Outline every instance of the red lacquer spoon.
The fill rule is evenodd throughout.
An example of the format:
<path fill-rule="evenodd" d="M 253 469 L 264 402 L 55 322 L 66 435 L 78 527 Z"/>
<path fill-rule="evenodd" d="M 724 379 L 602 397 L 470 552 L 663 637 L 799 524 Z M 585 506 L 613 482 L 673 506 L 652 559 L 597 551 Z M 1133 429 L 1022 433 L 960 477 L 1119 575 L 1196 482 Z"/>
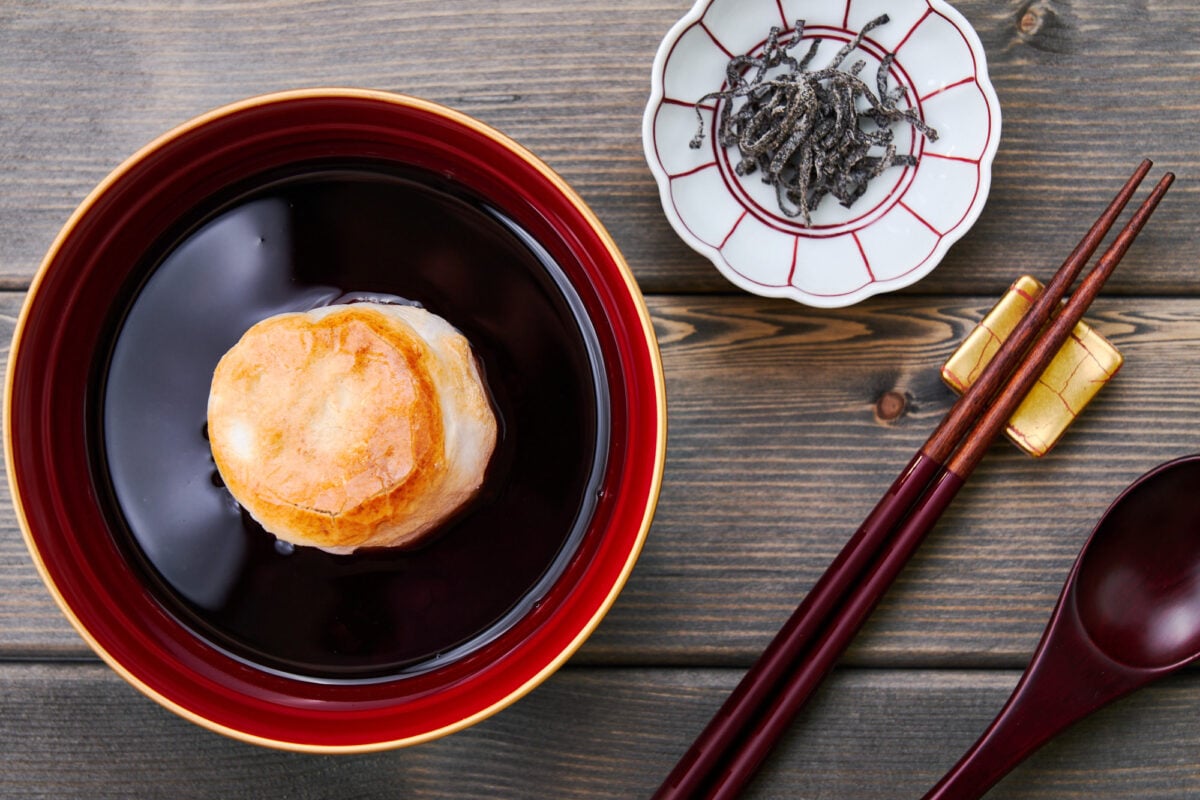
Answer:
<path fill-rule="evenodd" d="M 1165 463 L 1135 481 L 1109 506 L 1076 561 L 1034 657 L 1004 708 L 985 732 L 953 769 L 925 796 L 925 800 L 967 800 L 980 797 L 1007 772 L 1054 735 L 1099 708 L 1200 658 L 1200 454 Z"/>

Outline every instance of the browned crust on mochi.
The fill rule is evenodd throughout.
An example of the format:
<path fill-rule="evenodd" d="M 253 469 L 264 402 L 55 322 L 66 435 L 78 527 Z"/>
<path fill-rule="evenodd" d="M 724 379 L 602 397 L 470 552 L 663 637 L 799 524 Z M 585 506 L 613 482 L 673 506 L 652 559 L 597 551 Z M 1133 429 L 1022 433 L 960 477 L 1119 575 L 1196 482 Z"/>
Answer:
<path fill-rule="evenodd" d="M 443 422 L 437 392 L 425 362 L 429 357 L 427 344 L 403 320 L 351 304 L 315 322 L 301 315 L 281 315 L 256 324 L 221 360 L 214 373 L 209 413 L 209 436 L 215 462 L 230 492 L 265 528 L 290 541 L 322 547 L 357 547 L 370 540 L 382 525 L 405 514 L 415 501 L 441 481 L 444 446 Z M 362 405 L 363 422 L 343 430 L 312 419 L 345 388 L 349 398 L 372 389 L 370 402 Z M 248 460 L 238 453 L 232 425 L 249 423 L 262 458 Z M 338 369 L 326 370 L 319 362 L 334 360 Z"/>

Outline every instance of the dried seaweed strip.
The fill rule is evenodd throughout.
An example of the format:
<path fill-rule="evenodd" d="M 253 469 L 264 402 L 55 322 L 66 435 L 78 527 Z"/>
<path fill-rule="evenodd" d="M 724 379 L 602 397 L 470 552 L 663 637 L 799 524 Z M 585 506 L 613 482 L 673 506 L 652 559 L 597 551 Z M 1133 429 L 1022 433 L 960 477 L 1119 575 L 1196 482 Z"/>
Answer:
<path fill-rule="evenodd" d="M 888 53 L 881 61 L 873 91 L 859 76 L 866 61 L 855 61 L 848 70 L 840 67 L 869 31 L 889 21 L 884 14 L 868 23 L 852 40 L 841 47 L 829 65 L 813 72 L 808 70 L 821 42 L 816 38 L 798 61 L 790 52 L 801 42 L 805 21 L 797 20 L 791 40 L 780 44 L 781 28 L 772 27 L 761 54 L 733 57 L 726 68 L 727 88 L 704 96 L 695 105 L 699 129 L 689 146 L 699 148 L 705 135 L 701 104 L 713 100 L 722 101 L 717 128 L 718 145 L 737 148 L 741 159 L 734 167 L 739 176 L 760 172 L 764 182 L 774 186 L 781 212 L 811 225 L 811 212 L 826 195 L 832 195 L 847 208 L 865 193 L 868 182 L 894 165 L 915 166 L 916 157 L 896 152 L 892 125 L 907 123 L 933 141 L 938 133 L 919 118 L 914 109 L 901 109 L 898 104 L 906 99 L 905 88 L 889 89 L 888 77 L 894 57 Z M 875 125 L 875 130 L 862 127 L 867 120 Z M 859 100 L 866 102 L 866 109 L 859 110 Z"/>

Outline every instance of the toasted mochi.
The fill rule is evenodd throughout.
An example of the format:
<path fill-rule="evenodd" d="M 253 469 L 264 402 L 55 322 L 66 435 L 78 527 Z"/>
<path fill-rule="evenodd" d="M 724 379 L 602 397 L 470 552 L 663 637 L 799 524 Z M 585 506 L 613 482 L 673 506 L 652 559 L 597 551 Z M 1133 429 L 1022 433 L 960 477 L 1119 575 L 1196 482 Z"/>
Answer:
<path fill-rule="evenodd" d="M 467 339 L 443 318 L 414 306 L 356 303 L 276 315 L 253 326 L 221 359 L 214 372 L 208 406 L 208 434 L 216 466 L 230 493 L 269 533 L 292 543 L 344 554 L 361 547 L 410 546 L 461 508 L 478 490 L 497 439 L 496 420 Z"/>

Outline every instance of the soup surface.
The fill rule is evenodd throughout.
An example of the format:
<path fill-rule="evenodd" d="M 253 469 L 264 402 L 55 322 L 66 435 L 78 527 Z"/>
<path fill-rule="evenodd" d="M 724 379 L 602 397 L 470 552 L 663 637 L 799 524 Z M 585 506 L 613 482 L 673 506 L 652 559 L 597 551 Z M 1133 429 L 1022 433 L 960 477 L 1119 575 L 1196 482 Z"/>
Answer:
<path fill-rule="evenodd" d="M 212 643 L 260 667 L 317 679 L 372 679 L 425 669 L 469 652 L 500 633 L 546 592 L 588 526 L 604 469 L 608 398 L 596 336 L 563 273 L 538 243 L 510 219 L 448 182 L 426 173 L 357 163 L 310 165 L 300 172 L 267 176 L 212 204 L 149 257 L 114 324 L 108 359 L 98 366 L 92 425 L 103 442 L 95 468 L 96 482 L 114 531 L 146 571 L 163 607 Z M 267 533 L 241 509 L 219 480 L 204 433 L 212 368 L 253 323 L 276 313 L 363 300 L 419 303 L 459 328 L 472 343 L 496 409 L 501 433 L 481 493 L 464 511 L 417 550 L 361 550 L 348 556 L 288 545 Z"/>

